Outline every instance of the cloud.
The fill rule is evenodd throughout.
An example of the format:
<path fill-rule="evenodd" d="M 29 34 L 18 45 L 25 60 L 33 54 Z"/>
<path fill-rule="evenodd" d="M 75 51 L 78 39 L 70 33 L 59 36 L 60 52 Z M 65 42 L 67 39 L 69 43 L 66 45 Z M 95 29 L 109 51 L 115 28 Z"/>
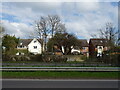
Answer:
<path fill-rule="evenodd" d="M 3 3 L 3 9 L 2 13 L 4 13 L 16 16 L 15 20 L 16 19 L 22 22 L 29 23 L 34 20 L 40 17 L 41 16 L 46 15 L 52 13 L 53 13 L 53 14 L 57 12 L 57 9 L 59 12 L 58 8 L 59 10 L 60 6 L 61 3 L 56 3 L 58 2 L 53 3 L 43 2 L 40 3 L 36 2 L 17 2 L 13 3 L 15 2 L 12 2 L 8 3 Z"/>
<path fill-rule="evenodd" d="M 111 5 L 111 3 L 101 3 L 91 2 L 89 3 L 84 3 L 86 4 L 81 3 L 77 3 L 76 7 L 77 7 L 76 10 L 76 11 L 80 13 L 75 14 L 77 15 L 70 16 L 70 14 L 67 14 L 67 17 L 65 14 L 64 19 L 66 19 L 67 23 L 66 21 L 68 31 L 74 33 L 79 37 L 82 38 L 80 37 L 88 39 L 91 37 L 91 34 L 97 34 L 97 37 L 99 32 L 98 29 L 99 29 L 104 27 L 107 22 L 112 22 L 115 26 L 116 28 L 118 24 L 118 9 L 117 5 L 116 7 Z M 83 4 L 82 6 L 78 7 L 77 5 L 80 5 Z M 87 7 L 85 6 L 88 5 Z"/>
<path fill-rule="evenodd" d="M 76 3 L 76 7 L 77 7 L 79 12 L 88 12 L 96 10 L 100 9 L 99 8 L 99 3 L 93 2 L 79 2 L 81 3 Z"/>
<path fill-rule="evenodd" d="M 4 28 L 5 26 L 5 32 L 6 34 L 15 35 L 16 37 L 25 38 L 29 38 L 30 36 L 34 31 L 33 27 L 23 23 L 20 23 L 10 22 L 6 20 L 2 20 L 2 24 Z"/>
<path fill-rule="evenodd" d="M 113 6 L 110 2 L 13 2 L 11 3 L 3 3 L 2 5 L 2 9 L 1 13 L 3 13 L 4 25 L 6 26 L 8 33 L 12 34 L 16 34 L 18 36 L 22 38 L 28 37 L 27 33 L 33 32 L 34 31 L 32 26 L 30 25 L 35 23 L 33 22 L 42 16 L 46 16 L 49 14 L 58 14 L 61 18 L 63 23 L 64 22 L 66 24 L 67 30 L 70 33 L 74 33 L 79 37 L 89 39 L 91 34 L 95 34 L 98 33 L 98 29 L 104 27 L 105 23 L 108 22 L 112 22 L 117 28 L 118 20 L 118 8 L 115 2 Z M 13 16 L 13 18 L 9 17 L 12 16 Z M 96 0 L 98 1 L 100 0 Z M 6 17 L 8 18 L 5 18 Z"/>

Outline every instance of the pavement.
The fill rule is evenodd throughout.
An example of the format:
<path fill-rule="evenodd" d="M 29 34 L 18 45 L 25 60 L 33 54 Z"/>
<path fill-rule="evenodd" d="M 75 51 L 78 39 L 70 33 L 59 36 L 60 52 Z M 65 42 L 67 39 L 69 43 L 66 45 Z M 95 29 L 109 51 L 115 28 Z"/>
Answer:
<path fill-rule="evenodd" d="M 120 71 L 120 68 L 118 67 L 0 67 L 0 71 Z"/>
<path fill-rule="evenodd" d="M 113 80 L 103 79 L 4 79 L 0 80 L 1 82 L 2 80 L 2 88 L 118 88 L 118 80 L 112 79 Z"/>

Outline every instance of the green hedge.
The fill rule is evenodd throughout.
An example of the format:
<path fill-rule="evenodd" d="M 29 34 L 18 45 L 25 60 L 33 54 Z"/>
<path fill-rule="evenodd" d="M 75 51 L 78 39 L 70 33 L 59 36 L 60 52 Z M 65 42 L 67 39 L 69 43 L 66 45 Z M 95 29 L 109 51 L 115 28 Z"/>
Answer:
<path fill-rule="evenodd" d="M 55 55 L 11 55 L 3 54 L 2 56 L 2 60 L 5 61 L 33 61 L 46 62 L 66 62 L 67 60 L 67 58 L 66 57 L 62 55 L 63 56 Z"/>

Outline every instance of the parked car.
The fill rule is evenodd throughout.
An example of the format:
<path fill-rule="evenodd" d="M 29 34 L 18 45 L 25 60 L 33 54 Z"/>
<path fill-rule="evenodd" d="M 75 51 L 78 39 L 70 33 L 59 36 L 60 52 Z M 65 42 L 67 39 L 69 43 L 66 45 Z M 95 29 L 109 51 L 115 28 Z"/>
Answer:
<path fill-rule="evenodd" d="M 72 49 L 71 52 L 73 55 L 79 55 L 80 54 L 80 50 L 76 49 Z"/>

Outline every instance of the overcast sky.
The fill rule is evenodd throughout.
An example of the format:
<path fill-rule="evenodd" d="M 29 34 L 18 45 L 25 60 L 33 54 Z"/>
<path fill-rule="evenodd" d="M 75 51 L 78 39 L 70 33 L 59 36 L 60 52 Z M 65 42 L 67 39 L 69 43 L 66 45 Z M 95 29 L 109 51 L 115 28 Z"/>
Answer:
<path fill-rule="evenodd" d="M 87 39 L 91 38 L 91 34 L 96 34 L 98 33 L 98 29 L 103 28 L 107 22 L 112 22 L 116 28 L 117 30 L 118 22 L 118 3 L 116 2 L 3 2 L 2 5 L 2 10 L 0 10 L 0 16 L 2 19 L 2 23 L 6 30 L 6 33 L 22 38 L 29 38 L 30 35 L 35 32 L 33 25 L 35 20 L 36 20 L 42 16 L 52 15 L 56 15 L 56 14 L 60 16 L 61 20 L 66 26 L 67 30 L 69 33 L 73 33 L 79 38 L 83 39 Z"/>

